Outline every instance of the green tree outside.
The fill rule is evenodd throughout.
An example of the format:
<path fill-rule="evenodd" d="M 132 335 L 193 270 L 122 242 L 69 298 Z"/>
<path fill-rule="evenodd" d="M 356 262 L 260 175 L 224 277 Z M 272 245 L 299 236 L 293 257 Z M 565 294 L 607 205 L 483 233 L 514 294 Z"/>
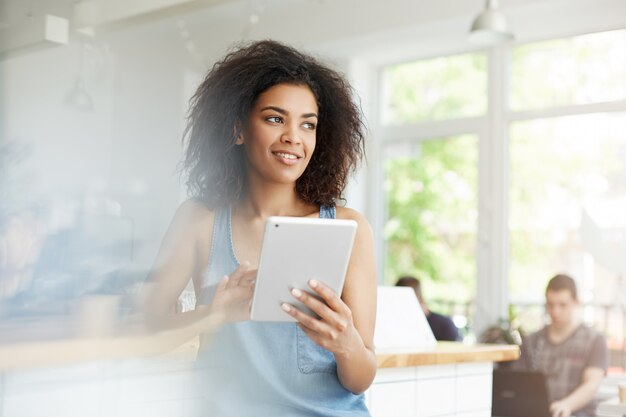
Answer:
<path fill-rule="evenodd" d="M 419 157 L 402 157 L 387 160 L 385 166 L 385 191 L 387 198 L 387 219 L 384 230 L 386 245 L 385 282 L 392 285 L 400 275 L 410 274 L 419 278 L 426 283 L 439 283 L 427 294 L 431 297 L 464 303 L 474 297 L 476 271 L 475 262 L 475 248 L 477 224 L 477 148 L 478 140 L 475 135 L 464 135 L 456 137 L 426 141 L 421 144 Z"/>

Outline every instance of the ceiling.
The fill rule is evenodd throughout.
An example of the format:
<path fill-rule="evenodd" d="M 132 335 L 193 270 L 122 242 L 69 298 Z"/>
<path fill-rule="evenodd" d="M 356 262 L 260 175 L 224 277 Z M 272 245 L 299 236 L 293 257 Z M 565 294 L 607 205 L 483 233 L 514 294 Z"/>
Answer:
<path fill-rule="evenodd" d="M 385 49 L 387 40 L 381 34 L 426 26 L 445 21 L 454 21 L 453 30 L 463 35 L 467 33 L 473 17 L 485 6 L 483 0 L 298 0 L 0 0 L 0 41 L 34 16 L 53 14 L 67 18 L 72 29 L 87 27 L 93 28 L 96 34 L 127 36 L 131 30 L 134 36 L 155 40 L 190 38 L 203 55 L 211 56 L 237 41 L 260 38 L 272 38 L 298 45 L 305 45 L 311 49 L 330 50 L 329 45 L 337 45 L 344 53 L 346 48 L 357 48 L 357 44 L 349 40 L 360 39 L 359 47 L 365 50 L 377 41 Z M 525 9 L 530 10 L 550 4 L 560 4 L 562 9 L 572 2 L 593 4 L 593 0 L 500 0 L 500 9 L 506 14 Z"/>
<path fill-rule="evenodd" d="M 322 41 L 354 34 L 382 30 L 407 25 L 413 25 L 462 15 L 469 20 L 483 7 L 483 0 L 390 0 L 380 1 L 346 0 L 81 0 L 0 0 L 0 28 L 3 32 L 13 29 L 36 16 L 51 14 L 67 18 L 73 28 L 90 25 L 101 31 L 121 30 L 148 24 L 155 28 L 167 28 L 172 19 L 184 18 L 193 30 L 228 28 L 237 29 L 244 37 L 260 33 L 281 38 L 292 36 L 297 39 L 314 39 Z M 516 5 L 555 0 L 501 0 L 501 8 L 505 10 Z"/>

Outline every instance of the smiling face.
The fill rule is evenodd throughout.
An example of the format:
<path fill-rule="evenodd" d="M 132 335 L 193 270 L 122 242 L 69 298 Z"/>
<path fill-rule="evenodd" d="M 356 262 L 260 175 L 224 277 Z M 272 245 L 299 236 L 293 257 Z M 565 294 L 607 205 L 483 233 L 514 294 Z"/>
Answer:
<path fill-rule="evenodd" d="M 313 154 L 316 143 L 316 128 L 318 121 L 318 108 L 315 97 L 307 85 L 277 84 L 259 95 L 250 112 L 246 128 L 239 137 L 236 143 L 244 146 L 248 163 L 248 175 L 266 181 L 278 183 L 294 183 L 303 174 Z"/>

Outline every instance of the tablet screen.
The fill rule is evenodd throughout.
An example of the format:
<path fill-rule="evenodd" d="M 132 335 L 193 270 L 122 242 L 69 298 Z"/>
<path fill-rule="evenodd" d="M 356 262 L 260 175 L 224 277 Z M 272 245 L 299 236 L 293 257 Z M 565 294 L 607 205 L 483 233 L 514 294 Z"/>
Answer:
<path fill-rule="evenodd" d="M 357 225 L 354 220 L 289 217 L 271 216 L 266 220 L 255 289 L 252 302 L 251 319 L 258 321 L 294 321 L 294 319 L 281 309 L 281 303 L 287 302 L 314 316 L 314 314 L 292 296 L 290 292 L 293 287 L 312 293 L 307 283 L 311 279 L 315 279 L 327 285 L 340 295 L 342 290 L 348 266 Z"/>

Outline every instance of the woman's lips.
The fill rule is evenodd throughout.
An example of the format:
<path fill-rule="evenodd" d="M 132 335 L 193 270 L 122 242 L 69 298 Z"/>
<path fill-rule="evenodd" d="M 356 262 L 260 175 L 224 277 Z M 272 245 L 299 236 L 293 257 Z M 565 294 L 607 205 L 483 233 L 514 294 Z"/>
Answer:
<path fill-rule="evenodd" d="M 271 153 L 274 157 L 282 163 L 288 165 L 292 165 L 297 164 L 302 157 L 293 153 L 282 151 L 275 151 Z"/>

